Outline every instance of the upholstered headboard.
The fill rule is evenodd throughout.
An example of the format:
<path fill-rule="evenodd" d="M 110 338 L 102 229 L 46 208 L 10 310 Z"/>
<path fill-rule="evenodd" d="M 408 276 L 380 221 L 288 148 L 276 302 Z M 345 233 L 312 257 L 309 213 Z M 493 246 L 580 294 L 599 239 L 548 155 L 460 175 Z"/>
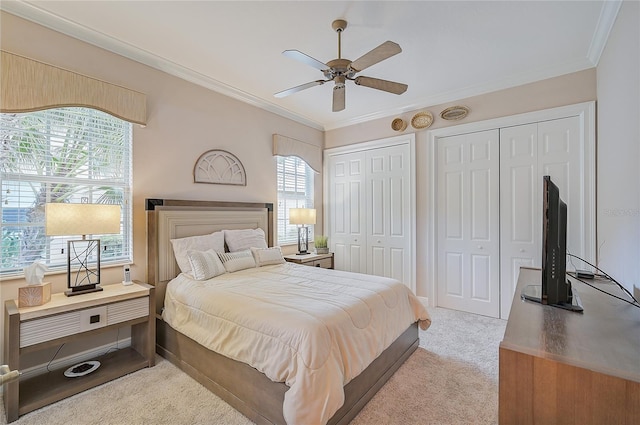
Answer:
<path fill-rule="evenodd" d="M 262 228 L 266 236 L 268 246 L 273 246 L 273 203 L 257 203 L 152 199 L 146 199 L 147 227 L 147 283 L 157 286 L 165 283 L 179 274 L 179 269 L 177 265 L 170 240 L 184 237 L 208 234 L 219 230 L 230 229 Z"/>

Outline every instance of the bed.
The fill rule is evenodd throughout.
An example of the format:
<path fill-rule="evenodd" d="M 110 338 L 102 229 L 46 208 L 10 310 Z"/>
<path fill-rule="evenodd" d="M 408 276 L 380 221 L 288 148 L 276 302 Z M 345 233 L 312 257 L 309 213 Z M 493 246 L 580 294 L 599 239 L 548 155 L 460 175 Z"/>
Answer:
<path fill-rule="evenodd" d="M 175 305 L 183 307 L 183 301 L 175 288 L 181 288 L 190 283 L 180 272 L 170 240 L 234 229 L 262 229 L 269 247 L 273 246 L 273 204 L 253 203 L 146 199 L 147 227 L 147 281 L 156 286 L 158 304 L 156 309 L 157 331 L 157 352 L 257 424 L 309 423 L 348 424 L 362 408 L 413 352 L 418 347 L 418 322 L 416 318 L 406 329 L 402 327 L 397 338 L 386 342 L 375 359 L 362 365 L 363 370 L 344 364 L 345 379 L 351 369 L 354 376 L 350 376 L 340 394 L 344 394 L 344 402 L 340 401 L 341 407 L 329 410 L 330 415 L 311 421 L 308 416 L 296 416 L 297 411 L 292 412 L 292 400 L 292 394 L 298 394 L 298 383 L 305 379 L 294 380 L 290 387 L 287 379 L 270 379 L 267 375 L 274 377 L 274 373 L 259 363 L 251 366 L 235 353 L 224 355 L 217 352 L 215 343 L 210 344 L 201 338 L 202 332 L 190 333 L 189 328 L 179 328 Z M 233 279 L 242 278 L 252 282 L 272 282 L 277 286 L 288 279 L 298 283 L 313 279 L 320 281 L 351 279 L 353 274 L 286 263 L 268 265 L 251 270 L 243 270 L 233 274 Z M 311 285 L 296 284 L 295 288 L 317 302 L 329 302 L 310 292 L 312 286 L 323 286 L 315 284 Z M 417 311 L 423 307 L 413 306 L 422 326 L 426 328 L 429 324 L 428 313 Z M 225 282 L 236 285 L 227 274 L 216 281 L 215 290 Z M 207 291 L 214 287 L 191 281 L 192 287 Z M 369 286 L 386 285 L 389 279 L 370 277 L 379 280 Z M 197 300 L 202 298 L 189 290 L 186 294 Z M 360 293 L 369 289 L 362 284 L 354 293 Z M 288 368 L 300 376 L 299 366 Z M 362 313 L 349 313 L 353 321 Z M 396 285 L 386 291 L 399 291 Z M 324 307 L 319 304 L 316 310 L 324 311 Z M 260 291 L 252 290 L 255 299 Z M 297 352 L 292 358 L 296 359 L 301 355 Z M 328 383 L 336 380 L 323 378 Z M 358 280 L 366 275 L 357 275 Z M 394 295 L 385 295 L 387 300 Z M 164 303 L 166 293 L 166 310 Z"/>

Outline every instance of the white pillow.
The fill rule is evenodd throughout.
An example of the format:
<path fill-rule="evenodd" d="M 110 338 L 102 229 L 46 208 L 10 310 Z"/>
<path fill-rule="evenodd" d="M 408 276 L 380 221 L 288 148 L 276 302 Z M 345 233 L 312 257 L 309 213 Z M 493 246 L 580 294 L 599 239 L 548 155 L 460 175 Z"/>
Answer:
<path fill-rule="evenodd" d="M 252 254 L 250 250 L 241 251 L 224 253 L 217 253 L 226 270 L 229 273 L 245 269 L 251 268 L 255 268 L 256 264 Z"/>
<path fill-rule="evenodd" d="M 185 273 L 190 273 L 191 269 L 188 258 L 188 251 L 192 250 L 197 251 L 205 251 L 212 249 L 218 252 L 224 252 L 224 233 L 221 231 L 206 235 L 188 237 L 177 239 L 171 239 L 174 253 L 176 260 L 181 271 Z"/>
<path fill-rule="evenodd" d="M 230 252 L 234 252 L 238 251 L 247 250 L 253 247 L 260 248 L 267 248 L 266 240 L 264 231 L 260 228 L 255 229 L 227 230 L 224 230 L 224 238 Z"/>
<path fill-rule="evenodd" d="M 226 269 L 219 258 L 218 254 L 215 250 L 211 249 L 206 251 L 196 251 L 192 250 L 188 251 L 188 260 L 190 264 L 192 277 L 197 280 L 206 280 L 217 276 L 226 273 Z"/>
<path fill-rule="evenodd" d="M 276 246 L 277 247 L 265 248 L 250 248 L 257 266 L 259 267 L 267 265 L 285 263 L 280 247 Z"/>

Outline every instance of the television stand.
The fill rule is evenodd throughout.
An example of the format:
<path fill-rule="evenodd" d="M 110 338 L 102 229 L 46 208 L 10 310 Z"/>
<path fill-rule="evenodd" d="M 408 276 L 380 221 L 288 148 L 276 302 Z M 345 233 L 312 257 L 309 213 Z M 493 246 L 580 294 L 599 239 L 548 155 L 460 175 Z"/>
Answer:
<path fill-rule="evenodd" d="M 573 425 L 640 424 L 640 339 L 637 334 L 640 327 L 640 310 L 623 301 L 608 296 L 570 277 L 571 284 L 578 290 L 585 309 L 583 315 L 547 305 L 521 300 L 519 296 L 514 297 L 504 336 L 499 349 L 499 425 L 569 424 Z M 541 286 L 541 269 L 521 268 L 515 293 L 520 295 L 526 286 Z M 590 282 L 598 288 L 622 297 L 624 292 L 610 281 L 597 278 Z"/>
<path fill-rule="evenodd" d="M 568 282 L 570 286 L 571 296 L 571 303 L 566 303 L 546 304 L 555 307 L 575 312 L 582 313 L 584 310 L 582 302 L 575 288 Z M 521 295 L 521 299 L 524 300 L 540 303 L 542 304 L 542 295 L 541 285 L 527 285 L 522 290 Z"/>

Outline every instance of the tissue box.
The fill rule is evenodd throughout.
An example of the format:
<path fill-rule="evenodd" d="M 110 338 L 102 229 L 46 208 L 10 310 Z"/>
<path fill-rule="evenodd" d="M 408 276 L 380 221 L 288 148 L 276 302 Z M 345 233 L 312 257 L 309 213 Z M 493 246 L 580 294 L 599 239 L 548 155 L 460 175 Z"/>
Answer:
<path fill-rule="evenodd" d="M 18 307 L 30 307 L 43 305 L 51 300 L 51 286 L 50 282 L 45 282 L 35 285 L 28 285 L 28 286 L 19 288 Z"/>

